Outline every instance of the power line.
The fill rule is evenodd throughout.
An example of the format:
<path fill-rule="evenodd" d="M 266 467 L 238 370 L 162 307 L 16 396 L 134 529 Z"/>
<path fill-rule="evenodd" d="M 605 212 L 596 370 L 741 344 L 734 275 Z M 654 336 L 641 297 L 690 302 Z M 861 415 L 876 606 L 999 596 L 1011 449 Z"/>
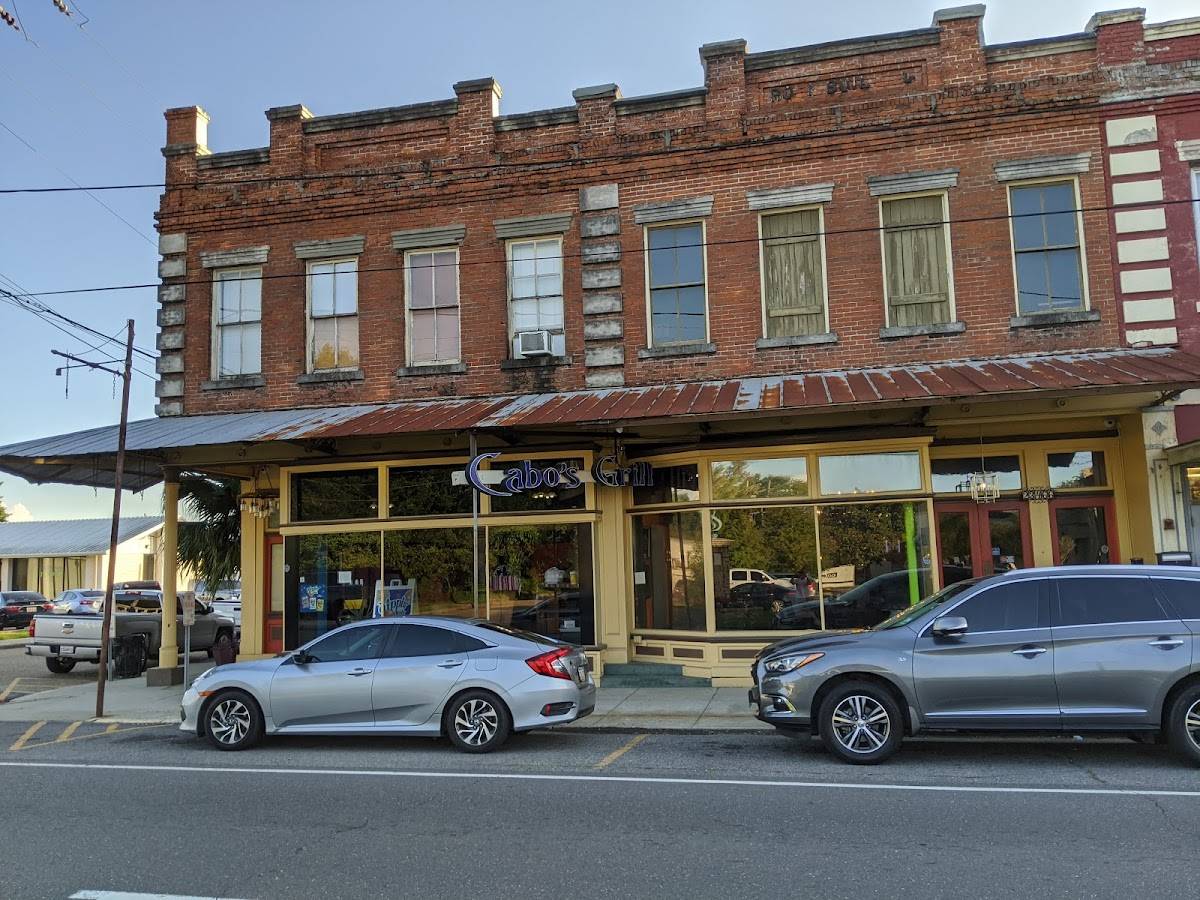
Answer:
<path fill-rule="evenodd" d="M 993 221 L 1006 221 L 1023 218 L 1110 211 L 1132 211 L 1148 206 L 1158 207 L 1167 205 L 1200 203 L 1200 199 L 1184 198 L 1158 201 L 1151 203 L 1074 207 L 1046 212 L 1014 213 L 956 218 L 934 219 L 910 225 L 892 226 L 877 225 L 838 229 L 822 229 L 791 234 L 703 241 L 677 245 L 670 250 L 700 247 L 715 247 L 782 240 L 891 231 L 912 230 L 942 225 L 966 224 Z M 159 288 L 161 282 L 152 282 L 58 290 L 25 292 L 19 296 L 29 298 Z M 251 281 L 265 281 L 310 277 L 308 272 L 264 274 L 242 278 L 227 278 L 228 282 Z M 407 270 L 437 267 L 433 263 L 425 265 L 376 266 L 356 269 L 358 273 L 402 272 Z M 508 260 L 504 258 L 496 259 L 460 260 L 455 264 L 459 267 L 474 266 L 507 266 Z M 170 282 L 171 286 L 211 285 L 213 281 L 206 279 L 188 279 Z M 562 254 L 547 258 L 565 259 L 581 259 L 582 253 Z M 632 249 L 632 253 L 641 253 L 652 249 L 643 245 Z"/>
<path fill-rule="evenodd" d="M 0 280 L 15 288 L 18 294 L 0 287 L 0 298 L 38 317 L 67 334 L 72 334 L 47 317 L 52 317 L 76 329 L 102 339 L 99 345 L 90 348 L 96 350 L 108 344 L 121 344 L 114 336 L 109 336 L 62 313 L 50 306 L 37 300 L 11 278 L 0 273 Z M 158 358 L 156 353 L 135 347 L 135 352 L 151 360 Z M 82 342 L 81 338 L 75 337 Z"/>

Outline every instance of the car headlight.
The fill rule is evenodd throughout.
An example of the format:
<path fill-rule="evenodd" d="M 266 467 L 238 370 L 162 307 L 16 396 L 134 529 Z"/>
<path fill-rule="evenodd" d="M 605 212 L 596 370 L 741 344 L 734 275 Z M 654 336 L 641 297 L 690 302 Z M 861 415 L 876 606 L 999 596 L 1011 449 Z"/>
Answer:
<path fill-rule="evenodd" d="M 217 667 L 213 667 L 208 669 L 203 672 L 193 680 L 193 684 L 195 684 L 206 679 L 215 674 Z"/>
<path fill-rule="evenodd" d="M 792 655 L 774 658 L 764 662 L 764 669 L 769 674 L 781 674 L 793 671 L 809 664 L 823 657 L 825 653 L 820 652 L 800 655 Z"/>

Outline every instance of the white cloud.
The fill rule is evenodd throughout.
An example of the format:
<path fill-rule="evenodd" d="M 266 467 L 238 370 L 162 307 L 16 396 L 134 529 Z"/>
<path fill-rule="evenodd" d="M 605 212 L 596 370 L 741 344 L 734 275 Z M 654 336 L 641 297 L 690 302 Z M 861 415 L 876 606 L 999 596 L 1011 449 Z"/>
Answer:
<path fill-rule="evenodd" d="M 8 521 L 13 522 L 23 522 L 32 521 L 34 517 L 29 509 L 22 503 L 17 502 L 8 511 Z"/>

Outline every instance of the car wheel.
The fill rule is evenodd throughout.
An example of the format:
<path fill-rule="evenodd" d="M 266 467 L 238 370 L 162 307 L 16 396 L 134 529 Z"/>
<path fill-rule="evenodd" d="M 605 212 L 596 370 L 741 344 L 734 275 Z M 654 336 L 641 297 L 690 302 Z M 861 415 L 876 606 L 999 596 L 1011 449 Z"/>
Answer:
<path fill-rule="evenodd" d="M 506 707 L 494 694 L 480 690 L 472 690 L 464 693 L 455 699 L 447 709 L 445 716 L 445 731 L 452 744 L 461 751 L 472 753 L 485 753 L 497 749 L 508 739 L 512 730 L 511 717 Z"/>
<path fill-rule="evenodd" d="M 818 717 L 821 739 L 828 750 L 845 762 L 866 765 L 883 762 L 898 750 L 903 737 L 904 724 L 900 709 L 890 692 L 875 684 L 867 682 L 849 682 L 835 688 L 822 702 Z"/>
<path fill-rule="evenodd" d="M 51 673 L 58 674 L 65 674 L 70 672 L 76 666 L 76 661 L 72 659 L 59 658 L 55 657 L 47 657 L 45 661 L 47 668 Z"/>
<path fill-rule="evenodd" d="M 263 717 L 257 703 L 245 691 L 229 690 L 218 694 L 204 707 L 203 720 L 205 738 L 215 747 L 222 750 L 242 750 L 257 744 L 263 733 Z"/>
<path fill-rule="evenodd" d="M 1194 763 L 1200 766 L 1200 683 L 1186 688 L 1174 701 L 1168 719 L 1168 735 L 1171 744 Z"/>

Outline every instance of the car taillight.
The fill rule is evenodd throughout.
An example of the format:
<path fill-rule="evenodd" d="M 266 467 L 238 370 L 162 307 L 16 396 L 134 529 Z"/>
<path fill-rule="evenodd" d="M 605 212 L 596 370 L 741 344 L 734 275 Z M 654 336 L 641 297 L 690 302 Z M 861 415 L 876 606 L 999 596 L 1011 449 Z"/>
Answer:
<path fill-rule="evenodd" d="M 35 636 L 35 628 L 36 618 L 31 618 L 28 627 L 28 636 L 31 638 Z"/>
<path fill-rule="evenodd" d="M 537 673 L 550 677 L 570 680 L 571 676 L 563 659 L 571 653 L 571 649 L 563 647 L 526 659 L 527 665 Z"/>
<path fill-rule="evenodd" d="M 14 605 L 6 605 L 3 610 L 7 613 L 14 613 L 19 611 L 18 607 Z"/>

